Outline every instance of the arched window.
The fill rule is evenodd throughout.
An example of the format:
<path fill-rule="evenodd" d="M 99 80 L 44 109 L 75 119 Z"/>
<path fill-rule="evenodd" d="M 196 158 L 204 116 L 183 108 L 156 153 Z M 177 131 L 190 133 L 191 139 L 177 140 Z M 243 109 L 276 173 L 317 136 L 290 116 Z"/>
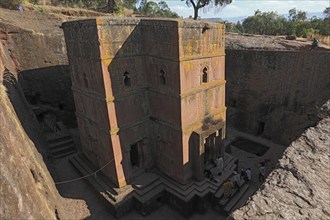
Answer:
<path fill-rule="evenodd" d="M 207 83 L 208 81 L 208 71 L 207 67 L 205 67 L 203 68 L 202 79 L 202 83 Z"/>
<path fill-rule="evenodd" d="M 160 70 L 160 81 L 162 85 L 166 85 L 166 75 L 164 71 L 164 70 Z"/>
<path fill-rule="evenodd" d="M 126 71 L 123 76 L 124 78 L 124 85 L 127 86 L 131 86 L 131 83 L 129 73 Z"/>

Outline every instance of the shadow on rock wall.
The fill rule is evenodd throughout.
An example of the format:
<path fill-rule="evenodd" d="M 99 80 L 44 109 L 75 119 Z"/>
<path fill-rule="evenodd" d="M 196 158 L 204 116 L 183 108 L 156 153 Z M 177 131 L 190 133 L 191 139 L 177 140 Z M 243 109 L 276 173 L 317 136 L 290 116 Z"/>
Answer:
<path fill-rule="evenodd" d="M 38 123 L 34 114 L 29 104 L 26 100 L 23 93 L 22 89 L 20 85 L 17 81 L 14 75 L 8 71 L 6 71 L 3 76 L 3 83 L 7 90 L 8 96 L 13 106 L 19 120 L 24 130 L 36 147 L 39 152 L 43 157 L 46 164 L 50 164 L 47 157 L 48 154 L 46 146 L 47 145 Z M 53 168 L 49 167 L 51 173 Z"/>
<path fill-rule="evenodd" d="M 229 125 L 243 131 L 268 138 L 275 142 L 287 145 L 298 137 L 310 126 L 315 126 L 318 121 L 317 114 L 319 108 L 328 100 L 330 92 L 330 77 L 329 73 L 330 66 L 329 57 L 330 51 L 270 51 L 226 50 L 226 75 L 227 85 L 226 106 L 228 107 L 227 120 Z"/>
<path fill-rule="evenodd" d="M 75 127 L 77 126 L 75 114 L 75 109 L 72 90 L 71 89 L 71 81 L 69 69 L 68 65 L 56 65 L 58 66 L 44 67 L 45 68 L 32 69 L 20 72 L 18 80 L 23 89 L 25 96 L 27 100 L 33 107 L 36 116 L 40 118 L 44 113 L 49 112 L 53 112 L 56 116 L 58 121 L 63 121 L 67 126 L 71 127 Z"/>

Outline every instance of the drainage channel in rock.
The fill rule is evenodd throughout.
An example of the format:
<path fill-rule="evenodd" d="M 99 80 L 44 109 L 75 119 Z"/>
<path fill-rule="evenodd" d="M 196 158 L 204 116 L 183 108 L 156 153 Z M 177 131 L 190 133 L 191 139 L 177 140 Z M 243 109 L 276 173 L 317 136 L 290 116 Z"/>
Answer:
<path fill-rule="evenodd" d="M 244 151 L 254 154 L 258 156 L 263 156 L 269 149 L 270 148 L 259 143 L 257 143 L 253 141 L 246 139 L 242 137 L 238 137 L 232 144 L 233 146 L 238 148 Z"/>

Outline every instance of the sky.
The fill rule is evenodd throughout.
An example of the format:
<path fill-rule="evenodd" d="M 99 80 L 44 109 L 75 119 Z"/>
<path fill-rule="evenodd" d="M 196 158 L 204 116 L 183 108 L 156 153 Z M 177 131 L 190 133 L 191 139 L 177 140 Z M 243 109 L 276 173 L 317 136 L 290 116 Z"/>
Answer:
<path fill-rule="evenodd" d="M 219 17 L 223 19 L 244 16 L 252 16 L 257 9 L 263 12 L 276 11 L 280 14 L 287 14 L 290 9 L 295 8 L 299 10 L 310 12 L 323 12 L 326 7 L 330 7 L 330 0 L 279 0 L 275 1 L 271 0 L 233 0 L 231 4 L 228 5 L 222 9 L 215 10 L 215 8 L 210 8 L 207 12 L 207 10 L 200 9 L 199 13 L 202 18 L 217 18 Z M 184 18 L 189 17 L 189 15 L 193 15 L 193 8 L 186 5 L 185 1 L 175 0 L 165 0 L 170 8 Z"/>

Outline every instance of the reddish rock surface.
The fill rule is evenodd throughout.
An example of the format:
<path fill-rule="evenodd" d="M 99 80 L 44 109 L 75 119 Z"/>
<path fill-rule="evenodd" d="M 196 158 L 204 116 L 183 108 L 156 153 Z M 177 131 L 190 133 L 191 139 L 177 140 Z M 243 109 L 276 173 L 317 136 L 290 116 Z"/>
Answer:
<path fill-rule="evenodd" d="M 279 161 L 278 165 L 270 174 L 259 190 L 248 200 L 247 204 L 233 213 L 232 216 L 236 219 L 251 219 L 255 220 L 260 219 L 329 219 L 330 217 L 330 159 L 330 150 L 329 146 L 330 140 L 330 119 L 329 114 L 330 100 L 322 108 L 322 112 L 321 116 L 324 117 L 316 126 L 308 129 L 295 141 L 288 147 Z"/>

